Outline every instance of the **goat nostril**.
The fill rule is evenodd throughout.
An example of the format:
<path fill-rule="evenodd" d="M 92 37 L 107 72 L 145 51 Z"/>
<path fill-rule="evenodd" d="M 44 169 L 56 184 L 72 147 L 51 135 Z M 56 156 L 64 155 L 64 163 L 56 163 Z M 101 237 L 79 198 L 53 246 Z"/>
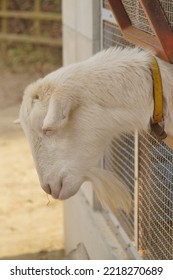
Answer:
<path fill-rule="evenodd" d="M 47 184 L 44 189 L 47 194 L 51 194 L 51 189 L 49 184 Z"/>

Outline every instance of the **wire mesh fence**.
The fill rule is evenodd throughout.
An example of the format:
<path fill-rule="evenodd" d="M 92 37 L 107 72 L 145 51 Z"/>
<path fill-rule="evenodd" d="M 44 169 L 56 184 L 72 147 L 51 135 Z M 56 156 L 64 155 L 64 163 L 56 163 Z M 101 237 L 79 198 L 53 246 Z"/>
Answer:
<path fill-rule="evenodd" d="M 134 200 L 134 160 L 135 162 L 134 156 L 135 158 L 134 149 L 134 136 L 132 135 L 122 135 L 119 139 L 113 140 L 105 152 L 104 161 L 104 168 L 113 172 L 128 188 L 130 192 L 132 200 L 132 206 L 131 211 L 128 216 L 124 211 L 120 210 L 122 209 L 117 209 L 115 213 L 116 216 L 125 230 L 131 240 L 134 241 Z"/>
<path fill-rule="evenodd" d="M 150 26 L 147 18 L 143 10 L 139 0 L 122 0 L 122 2 L 131 21 L 133 25 L 134 26 L 139 29 L 148 33 L 152 35 L 154 35 L 154 32 Z M 159 0 L 160 4 L 162 7 L 165 15 L 170 26 L 171 27 L 173 27 L 173 14 L 172 16 L 173 10 L 173 2 L 170 0 Z"/>
<path fill-rule="evenodd" d="M 122 47 L 129 46 L 133 46 L 133 45 L 125 40 L 122 35 L 120 30 L 117 25 L 114 24 L 107 21 L 103 21 L 103 43 L 102 41 L 103 48 L 108 48 L 116 45 Z"/>
<path fill-rule="evenodd" d="M 145 259 L 173 259 L 173 150 L 161 141 L 159 141 L 149 133 L 144 133 L 139 135 L 138 144 L 138 159 L 135 158 L 135 143 L 133 135 L 122 135 L 121 138 L 112 142 L 105 153 L 104 160 L 104 167 L 112 171 L 129 189 L 132 197 L 132 209 L 130 214 L 126 215 L 123 211 L 119 210 L 115 214 L 124 229 L 133 243 L 136 236 L 138 237 L 137 243 L 139 248 L 136 248 Z M 128 46 L 132 47 L 134 46 L 124 39 L 118 26 L 104 19 L 102 23 L 102 44 L 103 48 L 107 48 L 111 46 L 119 46 L 124 47 Z M 123 3 L 129 15 L 133 20 L 133 24 L 147 32 L 152 33 L 144 14 L 139 5 L 139 1 L 134 0 L 132 1 L 124 0 Z M 172 25 L 173 13 L 172 1 L 160 1 L 167 15 L 169 15 L 170 24 Z M 138 199 L 134 201 L 135 191 L 134 187 L 135 183 L 135 161 L 138 160 L 139 177 L 138 184 Z M 138 223 L 136 226 L 135 213 L 135 206 L 138 210 Z M 109 9 L 108 0 L 103 0 L 103 7 Z M 138 231 L 136 235 L 135 230 Z"/>
<path fill-rule="evenodd" d="M 122 2 L 131 21 L 133 26 L 141 30 L 153 35 L 154 33 L 151 28 L 146 17 L 139 1 L 140 0 L 122 0 Z"/>
<path fill-rule="evenodd" d="M 154 35 L 154 32 L 150 26 L 147 18 L 141 6 L 140 1 L 141 0 L 122 0 L 122 2 L 131 21 L 134 27 L 135 27 L 150 34 Z M 173 1 L 171 0 L 158 0 L 163 9 L 164 13 L 171 28 L 173 28 Z M 108 0 L 104 0 L 103 3 L 103 7 L 109 10 L 110 10 L 109 2 Z"/>
<path fill-rule="evenodd" d="M 163 9 L 165 15 L 169 24 L 173 31 L 173 1 L 171 0 L 159 0 L 160 3 Z"/>
<path fill-rule="evenodd" d="M 144 258 L 157 259 L 173 259 L 173 150 L 150 134 L 141 134 L 139 137 L 139 247 L 142 251 Z"/>

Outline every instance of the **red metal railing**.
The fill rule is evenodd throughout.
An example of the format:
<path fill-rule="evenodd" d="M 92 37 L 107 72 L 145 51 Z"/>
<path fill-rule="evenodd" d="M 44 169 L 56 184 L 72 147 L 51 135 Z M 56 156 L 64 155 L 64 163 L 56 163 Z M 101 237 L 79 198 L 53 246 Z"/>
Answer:
<path fill-rule="evenodd" d="M 159 57 L 173 64 L 173 33 L 162 8 L 160 4 L 159 0 L 140 0 L 141 5 L 155 35 L 152 35 L 133 26 L 129 17 L 121 0 L 108 0 L 111 8 L 120 28 L 125 39 L 129 41 L 142 47 L 154 50 Z"/>

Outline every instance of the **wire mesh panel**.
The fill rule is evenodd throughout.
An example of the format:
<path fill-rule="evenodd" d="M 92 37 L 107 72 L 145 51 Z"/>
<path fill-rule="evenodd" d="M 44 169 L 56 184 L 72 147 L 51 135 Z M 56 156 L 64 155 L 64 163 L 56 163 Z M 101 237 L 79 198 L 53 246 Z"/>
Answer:
<path fill-rule="evenodd" d="M 114 213 L 118 219 L 128 235 L 133 242 L 134 240 L 134 136 L 132 135 L 122 135 L 119 139 L 113 140 L 107 149 L 105 153 L 104 162 L 104 168 L 109 170 L 113 172 L 115 176 L 119 178 L 128 188 L 130 192 L 132 199 L 132 209 L 128 216 L 123 210 L 117 209 L 115 213 Z"/>
<path fill-rule="evenodd" d="M 143 254 L 143 257 L 148 259 L 173 259 L 173 150 L 149 134 L 141 134 L 139 137 L 139 246 Z"/>
<path fill-rule="evenodd" d="M 148 33 L 154 35 L 154 33 L 142 8 L 139 0 L 122 0 L 122 2 L 131 21 L 133 25 L 134 26 L 139 29 Z M 171 0 L 159 0 L 164 12 L 170 26 L 171 27 L 173 27 L 173 1 Z"/>
<path fill-rule="evenodd" d="M 167 19 L 169 24 L 173 31 L 173 1 L 171 0 L 159 0 L 160 3 L 162 7 Z"/>
<path fill-rule="evenodd" d="M 129 46 L 133 46 L 132 44 L 128 42 L 124 39 L 118 26 L 114 24 L 107 21 L 103 21 L 103 48 L 108 48 L 112 46 L 118 46 L 122 47 Z"/>
<path fill-rule="evenodd" d="M 135 239 L 135 228 L 138 229 L 138 249 L 143 258 L 148 259 L 173 259 L 173 150 L 161 141 L 159 141 L 150 134 L 147 133 L 139 135 L 139 154 L 138 158 L 139 176 L 138 199 L 138 205 L 136 205 L 134 200 L 135 186 L 134 188 L 135 180 L 135 150 L 134 137 L 131 135 L 122 135 L 120 139 L 112 141 L 105 153 L 104 162 L 105 168 L 112 171 L 129 189 L 132 197 L 132 208 L 131 212 L 128 216 L 121 210 L 117 210 L 115 214 L 124 229 L 132 241 Z M 124 39 L 118 26 L 105 20 L 102 22 L 102 45 L 104 49 L 113 46 L 119 46 L 124 47 L 129 46 L 134 47 Z M 149 33 L 153 32 L 150 27 L 138 1 L 123 0 L 123 3 L 134 25 Z M 169 21 L 171 26 L 173 19 L 173 1 L 160 1 L 162 6 Z M 138 209 L 138 224 L 136 227 L 135 210 L 136 206 Z M 108 0 L 103 0 L 104 8 L 109 9 Z"/>
<path fill-rule="evenodd" d="M 122 2 L 131 21 L 133 25 L 141 30 L 153 35 L 154 33 L 150 26 L 147 18 L 142 8 L 139 0 L 122 0 Z M 170 26 L 171 27 L 173 28 L 173 1 L 171 0 L 159 0 L 160 3 L 163 9 L 165 15 L 167 19 Z M 110 6 L 108 0 L 104 0 L 103 3 L 103 7 L 109 10 L 110 8 Z"/>
<path fill-rule="evenodd" d="M 110 170 L 127 186 L 130 191 L 132 199 L 132 208 L 131 212 L 127 217 L 126 213 L 117 209 L 116 216 L 128 235 L 130 239 L 134 241 L 134 135 L 122 135 L 121 138 L 113 141 L 108 148 L 105 153 L 104 162 L 104 168 Z M 118 26 L 107 21 L 103 21 L 103 48 L 107 48 L 111 46 L 118 46 L 122 47 L 129 46 L 133 45 L 129 43 L 123 38 Z"/>
<path fill-rule="evenodd" d="M 139 0 L 122 0 L 122 2 L 131 21 L 133 26 L 141 30 L 153 35 L 154 34 L 145 15 L 140 3 Z"/>

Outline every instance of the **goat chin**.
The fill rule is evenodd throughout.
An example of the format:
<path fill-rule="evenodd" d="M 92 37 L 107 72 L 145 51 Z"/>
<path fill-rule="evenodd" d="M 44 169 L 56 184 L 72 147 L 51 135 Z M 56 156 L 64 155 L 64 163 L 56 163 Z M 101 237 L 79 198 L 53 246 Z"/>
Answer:
<path fill-rule="evenodd" d="M 132 198 L 130 194 L 129 190 L 119 179 L 115 178 L 111 172 L 109 171 L 96 168 L 93 168 L 88 175 L 89 180 L 92 182 L 94 190 L 98 198 L 103 206 L 109 209 L 113 212 L 116 212 L 117 208 L 121 209 L 129 215 L 130 212 L 132 208 Z"/>

